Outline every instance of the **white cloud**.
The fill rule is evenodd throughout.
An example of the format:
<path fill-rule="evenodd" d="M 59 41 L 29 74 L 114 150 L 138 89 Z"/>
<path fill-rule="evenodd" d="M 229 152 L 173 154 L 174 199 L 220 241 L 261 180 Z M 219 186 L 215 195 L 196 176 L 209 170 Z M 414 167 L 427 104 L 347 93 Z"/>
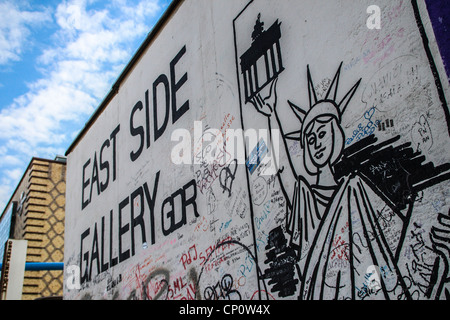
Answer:
<path fill-rule="evenodd" d="M 86 0 L 72 0 L 61 3 L 56 9 L 55 19 L 61 28 L 58 32 L 59 45 L 46 50 L 39 59 L 40 67 L 45 77 L 29 85 L 29 92 L 17 98 L 11 106 L 0 113 L 0 138 L 24 141 L 32 145 L 61 143 L 72 134 L 63 130 L 62 124 L 66 121 L 80 121 L 92 113 L 107 92 L 113 81 L 131 56 L 130 44 L 136 39 L 145 35 L 150 29 L 145 14 L 154 14 L 160 8 L 156 2 L 145 1 L 128 5 L 125 1 L 114 1 L 112 6 L 122 5 L 121 10 L 123 14 L 119 16 L 112 16 L 106 8 L 102 10 L 88 10 Z"/>
<path fill-rule="evenodd" d="M 3 65 L 11 61 L 16 61 L 20 60 L 20 56 L 24 48 L 27 44 L 28 38 L 30 34 L 30 28 L 37 25 L 51 20 L 51 16 L 47 10 L 41 11 L 31 11 L 21 10 L 14 4 L 10 2 L 2 2 L 0 5 L 0 10 L 2 17 L 0 20 L 0 65 Z"/>
<path fill-rule="evenodd" d="M 8 199 L 10 199 L 15 188 L 20 179 L 23 175 L 24 171 L 24 166 L 14 169 L 10 170 L 5 170 L 1 179 L 0 180 L 0 203 L 2 206 L 0 209 L 0 216 L 7 203 Z"/>
<path fill-rule="evenodd" d="M 10 182 L 6 183 L 5 179 L 2 179 L 1 183 L 0 184 L 0 198 L 2 206 L 0 210 L 0 214 L 2 213 L 4 209 L 7 209 L 5 207 L 9 198 L 10 198 L 14 189 L 14 188 L 11 184 L 10 186 Z"/>
<path fill-rule="evenodd" d="M 16 156 L 12 155 L 7 155 L 3 157 L 2 156 L 2 161 L 1 165 L 4 166 L 16 166 L 23 165 L 23 163 L 21 159 Z"/>
<path fill-rule="evenodd" d="M 0 64 L 19 58 L 25 42 L 30 35 L 29 26 L 46 21 L 53 21 L 58 29 L 51 39 L 54 45 L 45 49 L 36 61 L 42 78 L 28 84 L 28 92 L 16 98 L 12 104 L 0 111 L 0 142 L 4 141 L 0 151 L 3 156 L 8 156 L 12 166 L 16 159 L 17 168 L 2 169 L 4 173 L 1 179 L 4 185 L 0 190 L 0 203 L 6 199 L 5 190 L 13 190 L 12 186 L 18 175 L 17 167 L 22 167 L 34 156 L 52 158 L 57 154 L 63 154 L 68 145 L 106 95 L 114 81 L 139 45 L 136 41 L 142 41 L 151 28 L 150 22 L 161 9 L 157 0 L 143 0 L 139 2 L 121 0 L 105 1 L 105 5 L 98 10 L 99 4 L 92 1 L 80 0 L 64 0 L 55 8 L 42 11 L 21 11 L 10 2 L 0 3 L 0 12 L 7 12 L 14 18 L 9 22 L 0 19 Z"/>
<path fill-rule="evenodd" d="M 18 180 L 22 177 L 23 173 L 24 172 L 20 169 L 15 169 L 11 170 L 6 170 L 6 176 L 11 179 L 14 180 Z"/>
<path fill-rule="evenodd" d="M 106 10 L 96 11 L 87 11 L 86 6 L 87 4 L 85 0 L 71 0 L 73 1 L 64 2 L 58 5 L 56 14 L 57 22 L 63 30 L 76 30 L 88 32 L 88 31 L 102 29 L 103 20 L 107 19 L 108 13 Z"/>

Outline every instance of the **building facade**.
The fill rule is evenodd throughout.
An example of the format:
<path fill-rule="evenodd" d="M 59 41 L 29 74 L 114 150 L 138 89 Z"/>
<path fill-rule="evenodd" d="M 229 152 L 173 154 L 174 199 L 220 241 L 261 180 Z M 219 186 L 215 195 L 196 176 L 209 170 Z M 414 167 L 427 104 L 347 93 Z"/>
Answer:
<path fill-rule="evenodd" d="M 66 187 L 66 162 L 64 157 L 58 157 L 54 160 L 33 158 L 9 201 L 2 218 L 6 217 L 7 209 L 12 208 L 10 235 L 12 239 L 27 240 L 26 262 L 63 262 L 64 254 L 65 193 Z M 63 270 L 25 270 L 22 295 L 22 300 L 62 296 L 63 280 Z"/>

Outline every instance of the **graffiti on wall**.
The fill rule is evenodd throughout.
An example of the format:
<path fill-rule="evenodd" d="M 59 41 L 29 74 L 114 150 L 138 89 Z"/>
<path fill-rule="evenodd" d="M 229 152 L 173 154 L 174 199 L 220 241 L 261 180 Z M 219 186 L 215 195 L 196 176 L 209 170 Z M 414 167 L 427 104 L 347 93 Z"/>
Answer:
<path fill-rule="evenodd" d="M 412 66 L 401 74 L 408 76 L 408 82 L 400 84 L 400 74 L 384 75 L 370 87 L 363 88 L 363 102 L 371 102 L 353 131 L 345 130 L 342 120 L 347 112 L 357 104 L 354 100 L 361 91 L 362 78 L 355 78 L 346 89 L 341 80 L 343 62 L 336 63 L 336 70 L 326 78 L 314 80 L 313 66 L 305 65 L 306 86 L 297 89 L 307 96 L 308 105 L 302 106 L 288 96 L 281 96 L 278 92 L 282 71 L 287 68 L 280 43 L 282 22 L 277 19 L 266 31 L 259 12 L 252 32 L 251 47 L 241 55 L 236 54 L 242 96 L 241 113 L 258 113 L 266 119 L 267 127 L 280 129 L 285 154 L 277 165 L 276 179 L 285 201 L 285 221 L 268 231 L 265 259 L 258 260 L 264 270 L 263 278 L 274 295 L 303 299 L 430 299 L 449 298 L 449 273 L 450 211 L 431 214 L 428 229 L 423 228 L 423 223 L 415 222 L 422 209 L 417 209 L 423 199 L 424 190 L 445 182 L 450 178 L 450 162 L 434 165 L 423 152 L 430 150 L 433 144 L 433 136 L 426 115 L 422 114 L 411 126 L 410 142 L 400 142 L 400 135 L 394 129 L 394 119 L 379 119 L 380 110 L 387 109 L 394 94 L 417 90 L 427 92 L 432 83 L 421 86 L 416 65 Z M 398 73 L 409 67 L 410 62 L 401 58 L 390 65 L 392 73 Z M 254 202 L 254 213 L 257 217 L 263 206 Z M 393 135 L 387 139 L 377 133 L 388 130 Z M 284 123 L 283 119 L 289 119 L 291 129 Z M 281 103 L 290 107 L 281 111 Z M 290 113 L 288 117 L 281 116 L 285 112 Z M 387 66 L 379 74 L 388 71 Z M 258 183 L 250 178 L 250 184 Z"/>
<path fill-rule="evenodd" d="M 450 159 L 445 152 L 450 146 L 445 92 L 432 56 L 421 40 L 426 36 L 415 1 L 386 2 L 382 7 L 382 20 L 391 22 L 378 30 L 366 30 L 366 24 L 343 26 L 340 40 L 331 40 L 311 27 L 309 14 L 298 1 L 278 3 L 256 0 L 241 8 L 234 2 L 225 2 L 234 8 L 232 29 L 216 25 L 214 39 L 222 44 L 225 35 L 234 32 L 223 58 L 210 64 L 201 60 L 205 88 L 198 88 L 198 59 L 212 59 L 202 37 L 174 50 L 166 71 L 157 76 L 150 75 L 152 86 L 126 107 L 126 121 L 115 125 L 106 138 L 88 159 L 82 159 L 75 175 L 81 176 L 81 193 L 74 205 L 90 221 L 77 229 L 73 247 L 67 251 L 65 264 L 80 266 L 80 291 L 65 290 L 71 298 L 86 299 L 174 300 L 377 299 L 450 299 L 450 206 L 449 202 Z M 169 131 L 175 127 L 188 133 L 188 148 L 177 148 L 180 164 L 170 162 Z M 226 134 L 231 130 L 268 132 L 253 140 L 243 136 L 243 160 L 235 151 L 239 137 Z M 118 204 L 103 208 L 99 201 L 114 191 Z M 305 39 L 318 41 L 323 52 L 302 43 Z M 226 3 L 208 2 L 217 12 Z M 141 76 L 147 72 L 135 67 Z M 67 227 L 68 238 L 73 231 Z"/>
<path fill-rule="evenodd" d="M 279 170 L 277 175 L 287 201 L 286 231 L 289 245 L 283 244 L 281 252 L 292 259 L 285 262 L 290 265 L 294 259 L 299 265 L 297 275 L 301 284 L 299 297 L 306 299 L 341 298 L 354 298 L 361 295 L 357 283 L 364 283 L 367 266 L 384 266 L 380 279 L 379 292 L 387 299 L 401 296 L 412 297 L 397 262 L 406 234 L 404 228 L 409 224 L 417 196 L 423 189 L 450 178 L 450 163 L 436 167 L 429 163 L 425 163 L 421 153 L 413 150 L 410 144 L 396 146 L 397 136 L 379 144 L 374 134 L 370 135 L 349 148 L 344 148 L 344 137 L 340 119 L 358 86 L 360 79 L 338 102 L 337 98 L 340 69 L 340 65 L 323 100 L 318 100 L 308 67 L 309 109 L 305 110 L 289 102 L 299 122 L 300 130 L 286 134 L 277 114 L 276 99 L 271 98 L 276 92 L 276 79 L 272 84 L 269 96 L 264 99 L 257 97 L 252 102 L 258 112 L 262 112 L 272 121 L 277 121 L 285 139 L 297 139 L 304 151 L 303 162 L 309 174 L 315 176 L 315 181 L 311 184 L 295 171 L 294 165 L 288 170 Z M 283 186 L 284 173 L 293 174 L 290 178 L 296 180 L 293 193 L 289 195 Z M 446 278 L 441 276 L 441 280 L 431 283 L 425 294 L 429 299 L 434 289 L 438 296 L 441 292 L 433 286 L 441 287 Z M 281 287 L 293 281 L 294 275 L 291 266 L 288 271 L 292 275 L 276 285 Z M 439 267 L 440 260 L 449 258 L 439 253 L 435 262 Z M 436 228 L 449 226 L 436 220 Z M 400 234 L 394 241 L 388 238 L 395 233 Z M 433 233 L 432 242 L 435 247 L 438 240 Z M 279 167 L 288 168 L 293 159 L 289 159 L 288 163 Z M 279 281 L 280 273 L 271 278 Z M 389 228 L 382 222 L 389 221 Z M 291 252 L 297 252 L 295 260 Z M 333 264 L 338 260 L 346 262 Z"/>

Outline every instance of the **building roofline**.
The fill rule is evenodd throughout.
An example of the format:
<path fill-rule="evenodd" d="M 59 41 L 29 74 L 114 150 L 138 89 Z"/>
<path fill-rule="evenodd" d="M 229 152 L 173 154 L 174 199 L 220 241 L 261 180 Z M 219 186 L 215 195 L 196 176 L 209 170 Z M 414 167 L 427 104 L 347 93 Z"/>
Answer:
<path fill-rule="evenodd" d="M 6 213 L 7 210 L 12 202 L 13 199 L 15 195 L 23 181 L 27 173 L 31 167 L 34 161 L 41 161 L 49 163 L 56 163 L 66 165 L 66 162 L 58 160 L 54 160 L 37 157 L 32 157 L 28 165 L 24 171 L 22 176 L 19 181 L 16 187 L 12 193 L 4 208 L 3 209 L 2 213 L 0 215 L 0 221 Z M 60 157 L 59 155 L 57 158 Z"/>
<path fill-rule="evenodd" d="M 140 46 L 133 56 L 130 61 L 123 70 L 104 99 L 88 120 L 83 128 L 66 151 L 65 156 L 71 153 L 92 125 L 119 91 L 120 86 L 123 81 L 133 69 L 144 53 L 168 21 L 172 15 L 179 7 L 184 0 L 172 0 L 172 1 L 163 14 L 149 33 L 144 41 Z"/>

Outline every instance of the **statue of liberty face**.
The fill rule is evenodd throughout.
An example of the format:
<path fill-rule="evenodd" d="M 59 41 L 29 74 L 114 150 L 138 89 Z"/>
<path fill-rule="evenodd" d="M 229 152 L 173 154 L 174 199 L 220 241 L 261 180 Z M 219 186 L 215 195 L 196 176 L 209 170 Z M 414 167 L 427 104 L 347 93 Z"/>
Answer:
<path fill-rule="evenodd" d="M 329 114 L 319 116 L 310 122 L 307 126 L 305 131 L 304 142 L 311 164 L 317 168 L 321 168 L 327 165 L 333 165 L 338 158 L 343 148 L 344 134 L 336 118 Z"/>
<path fill-rule="evenodd" d="M 306 146 L 313 164 L 317 167 L 320 168 L 328 164 L 331 164 L 331 159 L 333 155 L 334 145 L 334 133 L 333 118 L 329 117 L 325 117 L 321 119 L 317 117 L 308 127 L 306 135 Z"/>

